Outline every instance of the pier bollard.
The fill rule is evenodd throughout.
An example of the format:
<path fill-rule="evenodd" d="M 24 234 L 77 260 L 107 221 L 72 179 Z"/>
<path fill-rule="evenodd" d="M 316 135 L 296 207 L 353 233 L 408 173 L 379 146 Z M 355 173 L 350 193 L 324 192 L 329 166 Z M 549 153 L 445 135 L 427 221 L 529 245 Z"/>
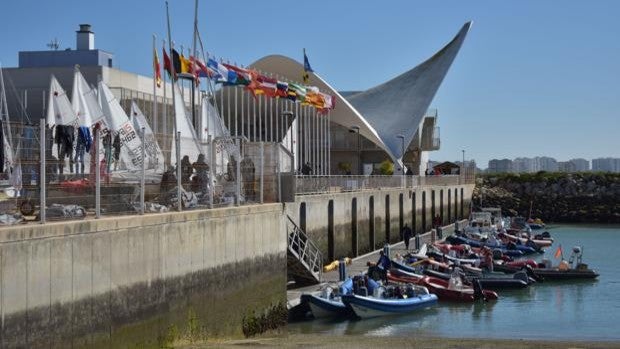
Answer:
<path fill-rule="evenodd" d="M 344 258 L 340 258 L 339 261 L 338 267 L 339 269 L 339 281 L 343 282 L 346 278 L 346 263 Z"/>
<path fill-rule="evenodd" d="M 420 247 L 420 237 L 417 233 L 415 236 L 415 249 L 419 251 Z"/>

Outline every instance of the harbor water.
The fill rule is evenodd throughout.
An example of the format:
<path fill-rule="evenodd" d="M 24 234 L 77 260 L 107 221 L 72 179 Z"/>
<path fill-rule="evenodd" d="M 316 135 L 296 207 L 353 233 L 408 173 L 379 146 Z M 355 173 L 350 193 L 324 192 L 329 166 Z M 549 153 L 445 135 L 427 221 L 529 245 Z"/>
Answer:
<path fill-rule="evenodd" d="M 290 323 L 288 327 L 289 333 L 383 336 L 412 336 L 466 338 L 490 338 L 613 341 L 620 340 L 620 333 L 617 329 L 620 322 L 620 274 L 617 269 L 620 262 L 620 226 L 588 225 L 558 225 L 547 228 L 556 242 L 543 254 L 534 259 L 548 258 L 556 265 L 559 261 L 553 256 L 560 244 L 567 260 L 573 246 L 582 246 L 584 253 L 582 261 L 601 274 L 597 280 L 587 280 L 537 283 L 526 289 L 499 292 L 499 301 L 471 304 L 441 302 L 436 306 L 415 314 L 362 320 L 312 320 Z"/>

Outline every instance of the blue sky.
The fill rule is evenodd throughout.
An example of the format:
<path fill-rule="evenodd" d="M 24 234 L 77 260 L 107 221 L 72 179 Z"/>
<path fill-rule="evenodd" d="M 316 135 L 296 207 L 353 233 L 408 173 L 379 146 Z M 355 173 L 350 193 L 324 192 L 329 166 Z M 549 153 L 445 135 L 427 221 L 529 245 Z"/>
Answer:
<path fill-rule="evenodd" d="M 324 0 L 302 1 L 212 1 L 200 0 L 199 27 L 208 51 L 233 62 L 246 65 L 265 55 L 276 53 L 302 60 L 302 48 L 306 47 L 313 69 L 339 90 L 362 90 L 383 82 L 411 68 L 432 55 L 453 37 L 464 22 L 474 20 L 473 27 L 432 105 L 439 109 L 442 149 L 431 154 L 432 160 L 459 160 L 462 148 L 484 168 L 490 158 L 546 155 L 565 160 L 575 157 L 592 158 L 606 156 L 620 157 L 620 22 L 617 17 L 620 12 L 620 1 L 555 1 L 551 0 L 515 1 L 330 1 Z M 118 68 L 150 75 L 152 33 L 161 38 L 166 33 L 164 1 L 143 0 L 121 1 L 116 0 L 96 1 L 59 0 L 51 2 L 22 0 L 3 3 L 0 24 L 0 60 L 4 66 L 16 66 L 18 50 L 47 50 L 45 44 L 57 36 L 62 48 L 75 47 L 75 31 L 79 23 L 91 23 L 96 34 L 96 47 L 115 53 Z M 191 45 L 193 0 L 170 0 L 173 39 L 179 44 Z"/>

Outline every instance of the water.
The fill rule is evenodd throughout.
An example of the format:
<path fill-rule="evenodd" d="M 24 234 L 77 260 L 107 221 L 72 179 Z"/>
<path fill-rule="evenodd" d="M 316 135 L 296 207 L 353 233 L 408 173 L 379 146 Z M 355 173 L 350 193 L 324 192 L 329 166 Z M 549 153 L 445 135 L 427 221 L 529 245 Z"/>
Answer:
<path fill-rule="evenodd" d="M 581 245 L 584 251 L 583 261 L 601 274 L 597 280 L 591 280 L 538 283 L 526 289 L 499 292 L 500 298 L 497 302 L 462 304 L 441 302 L 435 307 L 416 314 L 361 320 L 315 320 L 293 323 L 288 326 L 289 333 L 341 334 L 377 336 L 422 336 L 464 338 L 492 338 L 612 341 L 620 340 L 620 331 L 616 330 L 620 322 L 620 274 L 617 270 L 620 259 L 620 226 L 561 225 L 548 228 L 556 242 L 545 254 L 536 259 L 547 258 L 558 263 L 553 257 L 558 245 L 562 245 L 565 258 L 569 257 L 572 246 Z"/>

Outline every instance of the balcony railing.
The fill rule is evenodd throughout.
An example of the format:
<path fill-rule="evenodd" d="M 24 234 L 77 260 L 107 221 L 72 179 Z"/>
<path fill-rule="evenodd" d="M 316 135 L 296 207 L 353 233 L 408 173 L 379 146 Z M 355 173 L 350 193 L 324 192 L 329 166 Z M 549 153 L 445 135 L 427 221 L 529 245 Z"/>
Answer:
<path fill-rule="evenodd" d="M 361 191 L 382 189 L 405 188 L 412 188 L 431 185 L 436 186 L 444 186 L 466 184 L 470 184 L 474 183 L 473 177 L 456 175 L 420 176 L 364 176 L 347 175 L 343 176 L 296 176 L 296 195 L 318 194 L 342 192 Z"/>

